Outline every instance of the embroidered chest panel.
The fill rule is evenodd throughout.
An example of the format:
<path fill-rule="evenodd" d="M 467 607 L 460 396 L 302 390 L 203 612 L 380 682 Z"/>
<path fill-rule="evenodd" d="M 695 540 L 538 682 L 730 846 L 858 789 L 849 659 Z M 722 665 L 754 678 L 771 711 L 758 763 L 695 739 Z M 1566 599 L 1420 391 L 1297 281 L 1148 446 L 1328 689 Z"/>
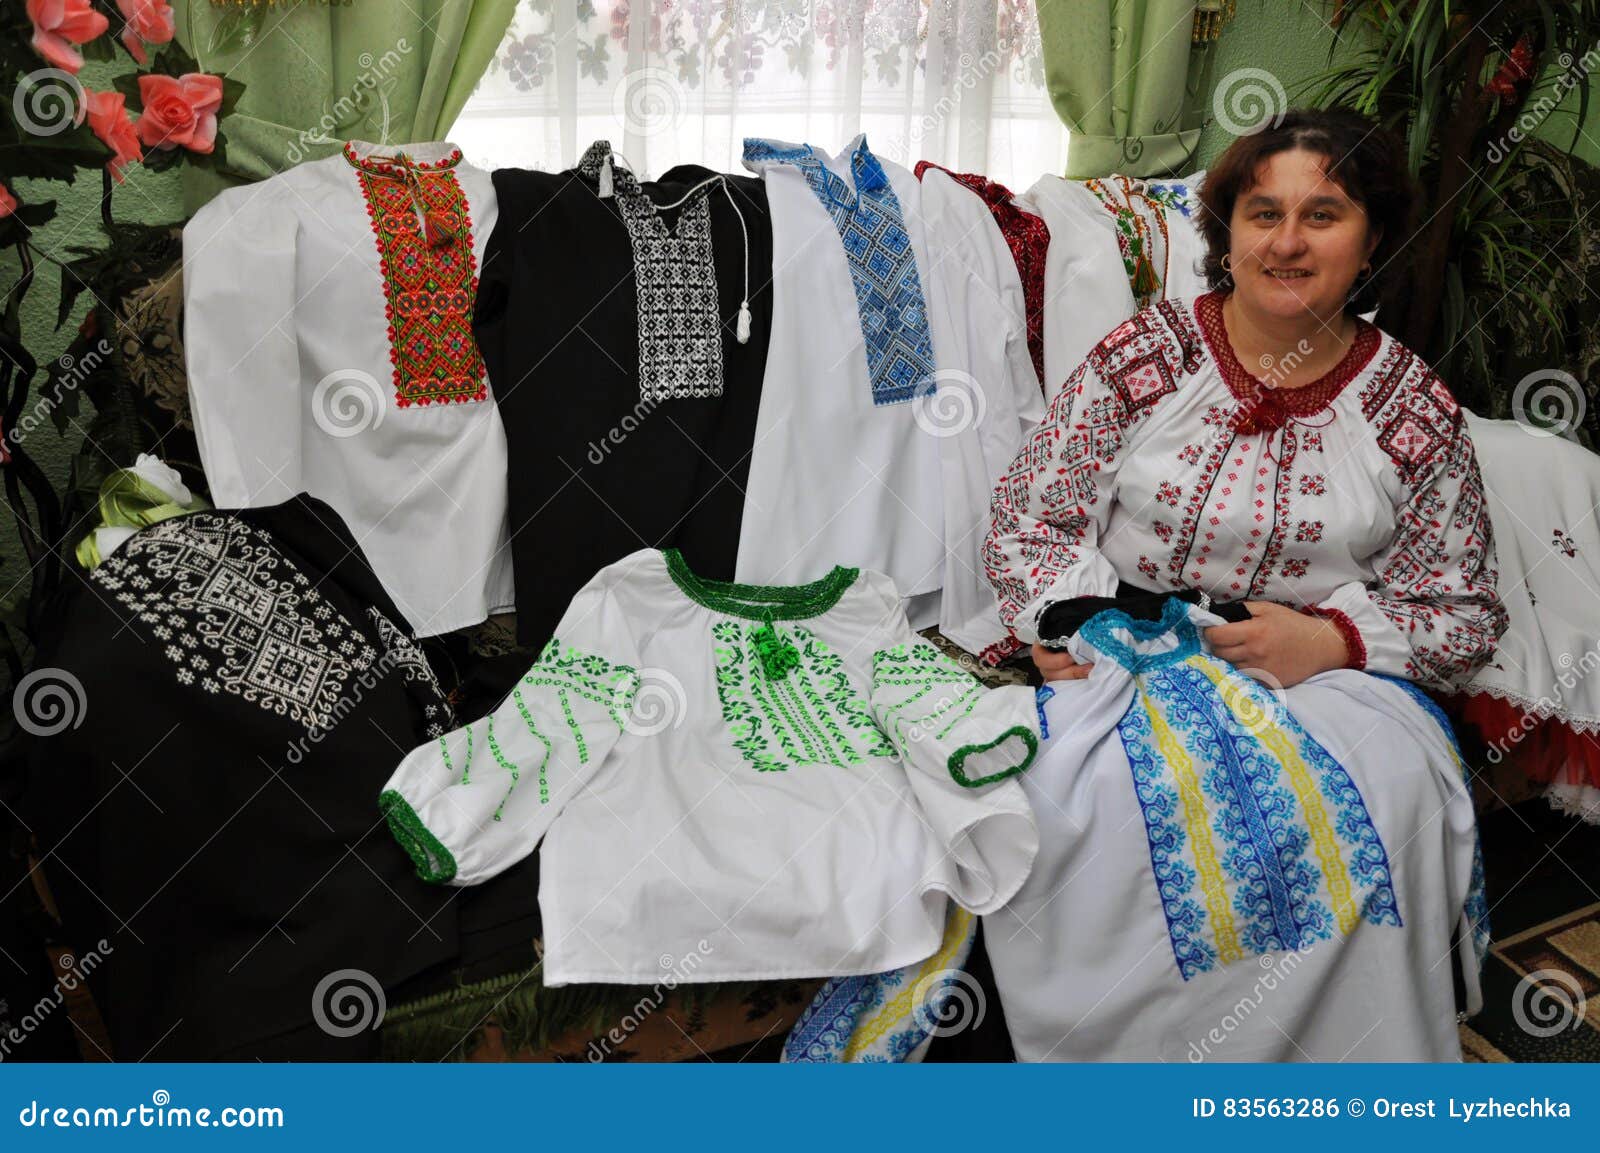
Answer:
<path fill-rule="evenodd" d="M 355 675 L 370 668 L 378 654 L 366 638 L 259 529 L 227 515 L 202 513 L 159 524 L 141 533 L 91 574 L 91 580 L 110 592 L 154 634 L 181 685 L 197 685 L 206 693 L 228 693 L 292 721 L 309 731 L 329 730 L 343 715 L 338 707 Z"/>
<path fill-rule="evenodd" d="M 724 618 L 713 626 L 717 690 L 723 716 L 737 750 L 757 771 L 772 772 L 815 763 L 855 766 L 872 757 L 895 758 L 899 755 L 873 717 L 867 700 L 850 681 L 841 658 L 806 626 L 786 621 L 771 625 Z M 763 657 L 763 650 L 773 647 L 766 630 L 774 630 L 777 644 L 793 651 L 795 659 L 779 663 Z"/>
<path fill-rule="evenodd" d="M 669 231 L 632 172 L 610 163 L 611 151 L 608 143 L 602 140 L 589 147 L 577 169 L 591 179 L 601 180 L 601 168 L 608 168 L 612 187 L 632 248 L 637 301 L 640 398 L 648 402 L 722 396 L 724 378 L 722 328 L 711 229 L 710 203 L 711 187 L 700 190 L 680 214 L 675 232 Z"/>
<path fill-rule="evenodd" d="M 839 235 L 853 284 L 875 406 L 910 401 L 924 384 L 933 380 L 936 366 L 923 287 L 902 208 L 887 174 L 863 141 L 851 158 L 855 189 L 825 165 L 809 145 L 783 150 L 766 141 L 746 140 L 745 162 L 776 162 L 795 166 L 832 221 Z"/>
<path fill-rule="evenodd" d="M 452 170 L 415 165 L 408 172 L 395 166 L 352 159 L 379 253 L 397 406 L 478 402 L 488 397 L 485 369 L 470 327 L 478 284 L 468 201 Z"/>
<path fill-rule="evenodd" d="M 1137 692 L 1117 727 L 1145 824 L 1154 878 L 1168 924 L 1171 948 L 1183 980 L 1264 953 L 1305 948 L 1320 940 L 1349 935 L 1362 922 L 1399 927 L 1402 923 L 1387 853 L 1357 785 L 1343 766 L 1311 736 L 1264 686 L 1201 652 L 1197 628 L 1170 612 L 1159 621 L 1135 621 L 1120 613 L 1105 613 L 1084 625 L 1083 634 L 1100 652 L 1133 674 Z M 1152 651 L 1141 643 L 1170 638 L 1179 642 L 1172 650 Z"/>

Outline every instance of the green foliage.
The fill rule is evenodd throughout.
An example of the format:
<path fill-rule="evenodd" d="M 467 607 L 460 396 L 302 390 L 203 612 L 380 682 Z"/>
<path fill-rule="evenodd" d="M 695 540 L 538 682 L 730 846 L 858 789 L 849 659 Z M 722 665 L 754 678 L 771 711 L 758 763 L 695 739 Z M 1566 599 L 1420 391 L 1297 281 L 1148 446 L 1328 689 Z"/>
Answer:
<path fill-rule="evenodd" d="M 1404 258 L 1414 273 L 1404 291 L 1385 301 L 1380 319 L 1389 330 L 1422 353 L 1469 403 L 1488 413 L 1496 410 L 1501 360 L 1508 348 L 1525 356 L 1562 347 L 1585 288 L 1576 260 L 1584 239 L 1570 199 L 1578 134 L 1556 146 L 1529 136 L 1555 109 L 1575 104 L 1580 130 L 1590 102 L 1590 70 L 1600 52 L 1600 0 L 1343 0 L 1331 59 L 1353 38 L 1361 47 L 1307 83 L 1303 91 L 1315 105 L 1351 107 L 1377 119 L 1404 140 L 1409 167 L 1421 190 L 1418 232 Z"/>

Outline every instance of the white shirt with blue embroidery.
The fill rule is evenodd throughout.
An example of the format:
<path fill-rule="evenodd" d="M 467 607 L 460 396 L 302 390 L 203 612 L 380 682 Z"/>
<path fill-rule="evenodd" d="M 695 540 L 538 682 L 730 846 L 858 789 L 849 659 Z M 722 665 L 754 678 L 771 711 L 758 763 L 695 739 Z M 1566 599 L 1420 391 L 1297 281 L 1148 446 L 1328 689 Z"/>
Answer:
<path fill-rule="evenodd" d="M 834 157 L 808 145 L 753 139 L 745 141 L 745 165 L 766 180 L 774 238 L 774 317 L 744 511 L 736 576 L 746 582 L 806 582 L 841 562 L 886 573 L 911 603 L 913 625 L 939 624 L 945 635 L 975 653 L 1006 637 L 978 555 L 987 523 L 987 492 L 1043 412 L 1026 344 L 1026 317 L 1009 250 L 981 200 L 944 176 L 919 182 L 910 171 L 874 155 L 859 137 Z"/>
<path fill-rule="evenodd" d="M 391 829 L 428 879 L 465 886 L 489 879 L 542 845 L 540 892 L 546 985 L 580 982 L 655 983 L 669 969 L 688 982 L 878 973 L 922 960 L 939 949 L 951 899 L 975 913 L 1000 908 L 1024 882 L 1038 847 L 1033 815 L 1015 778 L 1031 761 L 1039 732 L 1034 692 L 1022 687 L 988 690 L 909 628 L 897 590 L 883 575 L 839 567 L 806 587 L 756 587 L 701 579 L 673 552 L 642 550 L 601 571 L 578 595 L 537 661 L 492 715 L 410 752 L 380 798 Z"/>

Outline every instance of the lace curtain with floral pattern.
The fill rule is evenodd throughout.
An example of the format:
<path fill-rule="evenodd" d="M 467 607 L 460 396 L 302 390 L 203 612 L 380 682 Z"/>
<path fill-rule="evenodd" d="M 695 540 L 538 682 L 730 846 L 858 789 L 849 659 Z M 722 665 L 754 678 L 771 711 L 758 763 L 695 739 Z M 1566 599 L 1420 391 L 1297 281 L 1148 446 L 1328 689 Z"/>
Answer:
<path fill-rule="evenodd" d="M 1026 187 L 1040 173 L 1060 170 L 1066 138 L 1046 90 L 1033 0 L 521 0 L 507 36 L 450 135 L 480 165 L 558 169 L 570 166 L 593 139 L 608 138 L 638 173 L 654 176 L 681 162 L 737 171 L 744 136 L 811 142 L 834 152 L 863 130 L 875 152 L 906 165 L 924 158 Z"/>

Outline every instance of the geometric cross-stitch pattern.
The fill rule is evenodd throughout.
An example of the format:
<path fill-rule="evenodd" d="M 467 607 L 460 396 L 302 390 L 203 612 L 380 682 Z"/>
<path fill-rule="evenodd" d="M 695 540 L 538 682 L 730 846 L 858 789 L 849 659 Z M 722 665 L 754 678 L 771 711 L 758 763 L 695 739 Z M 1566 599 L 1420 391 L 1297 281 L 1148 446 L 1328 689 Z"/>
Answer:
<path fill-rule="evenodd" d="M 1258 682 L 1204 652 L 1186 606 L 1173 598 L 1158 621 L 1135 620 L 1113 609 L 1089 620 L 1080 631 L 1102 654 L 1132 672 L 1137 692 L 1117 726 L 1146 828 L 1154 879 L 1166 918 L 1175 961 L 1184 981 L 1260 953 L 1304 949 L 1315 942 L 1349 935 L 1361 922 L 1398 927 L 1402 924 L 1388 855 L 1358 787 L 1345 768 Z"/>
<path fill-rule="evenodd" d="M 934 380 L 935 363 L 926 304 L 913 248 L 900 206 L 887 175 L 863 138 L 850 160 L 856 191 L 823 163 L 810 145 L 782 149 L 769 141 L 747 138 L 743 155 L 747 166 L 763 161 L 790 164 L 799 170 L 838 230 L 853 282 L 875 406 L 910 401 L 926 383 Z"/>
<path fill-rule="evenodd" d="M 378 654 L 363 634 L 329 602 L 263 531 L 227 514 L 197 513 L 145 529 L 90 575 L 92 580 L 114 594 L 160 641 L 180 683 L 234 695 L 294 721 L 310 732 L 330 730 L 343 715 L 338 707 L 353 673 L 371 668 Z"/>
<path fill-rule="evenodd" d="M 632 247 L 637 304 L 640 400 L 649 402 L 722 396 L 724 386 L 722 328 L 711 232 L 710 197 L 716 189 L 708 184 L 682 209 L 675 230 L 669 231 L 632 171 L 612 164 L 613 192 Z M 596 182 L 612 155 L 608 141 L 597 141 L 585 152 L 577 171 Z"/>
<path fill-rule="evenodd" d="M 379 251 L 397 406 L 477 402 L 488 398 L 485 371 L 471 328 L 477 285 L 468 203 L 451 167 L 461 158 L 458 151 L 437 162 L 424 163 L 402 158 L 399 164 L 359 155 L 347 145 L 346 157 L 356 169 Z M 429 244 L 418 209 L 417 196 L 429 221 L 453 238 L 437 246 Z"/>

